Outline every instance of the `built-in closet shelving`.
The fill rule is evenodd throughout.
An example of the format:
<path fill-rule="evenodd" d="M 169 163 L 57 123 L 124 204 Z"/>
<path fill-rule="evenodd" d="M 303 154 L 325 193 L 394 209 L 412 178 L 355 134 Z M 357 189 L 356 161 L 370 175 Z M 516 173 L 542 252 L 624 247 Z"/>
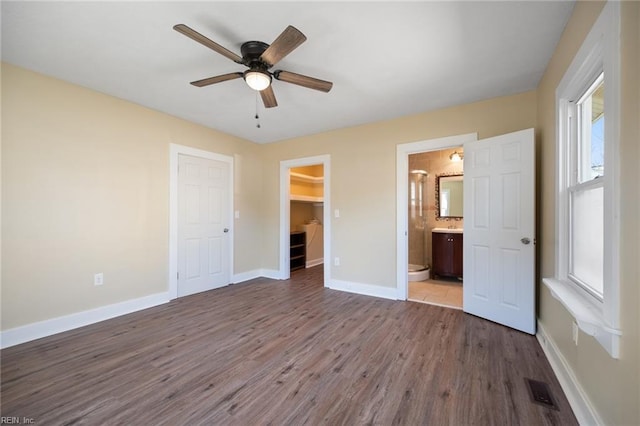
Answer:
<path fill-rule="evenodd" d="M 306 267 L 306 233 L 301 231 L 295 231 L 290 233 L 290 270 L 292 271 Z"/>
<path fill-rule="evenodd" d="M 290 172 L 290 178 L 292 182 L 296 181 L 301 182 L 311 183 L 315 185 L 323 185 L 324 181 L 324 177 L 318 177 L 294 172 Z M 290 201 L 312 202 L 316 203 L 324 200 L 322 196 L 312 196 L 308 195 L 298 194 L 292 192 L 290 195 Z"/>

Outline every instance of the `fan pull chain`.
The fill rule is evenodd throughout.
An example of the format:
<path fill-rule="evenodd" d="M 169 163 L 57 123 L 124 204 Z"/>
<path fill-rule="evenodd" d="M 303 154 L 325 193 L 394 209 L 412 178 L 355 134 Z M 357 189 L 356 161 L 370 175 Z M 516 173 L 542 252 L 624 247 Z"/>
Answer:
<path fill-rule="evenodd" d="M 257 128 L 261 128 L 260 121 L 259 123 L 258 105 L 258 93 L 256 90 L 256 99 L 255 108 L 256 114 L 255 112 L 256 126 Z"/>

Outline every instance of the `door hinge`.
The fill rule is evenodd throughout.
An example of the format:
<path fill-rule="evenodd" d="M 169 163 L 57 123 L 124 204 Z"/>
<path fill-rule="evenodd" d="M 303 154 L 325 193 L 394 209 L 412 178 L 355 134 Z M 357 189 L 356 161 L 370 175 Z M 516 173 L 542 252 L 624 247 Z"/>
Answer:
<path fill-rule="evenodd" d="M 177 272 L 177 280 L 179 280 L 179 272 Z"/>

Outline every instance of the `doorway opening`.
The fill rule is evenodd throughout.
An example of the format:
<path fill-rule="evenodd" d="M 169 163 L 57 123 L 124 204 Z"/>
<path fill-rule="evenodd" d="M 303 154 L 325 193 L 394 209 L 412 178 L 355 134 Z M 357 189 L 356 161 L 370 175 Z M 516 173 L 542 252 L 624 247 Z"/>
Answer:
<path fill-rule="evenodd" d="M 323 269 L 323 283 L 326 288 L 330 282 L 330 254 L 331 240 L 330 203 L 330 157 L 326 155 L 289 160 L 280 162 L 280 261 L 279 274 L 281 279 L 288 279 L 292 271 L 314 267 Z"/>
<path fill-rule="evenodd" d="M 324 243 L 323 230 L 324 208 L 324 168 L 322 164 L 316 164 L 308 166 L 289 168 L 290 220 L 290 271 L 316 266 L 324 263 Z"/>
<path fill-rule="evenodd" d="M 462 286 L 463 272 L 462 268 L 463 208 L 463 147 L 455 147 L 409 154 L 408 159 L 408 292 L 407 300 L 454 308 L 462 309 Z"/>
<path fill-rule="evenodd" d="M 444 150 L 451 153 L 468 142 L 476 141 L 478 138 L 476 133 L 469 133 L 463 135 L 459 135 L 402 144 L 396 146 L 396 246 L 397 296 L 399 300 L 407 300 L 409 291 L 409 230 L 410 226 L 409 219 L 411 204 L 411 198 L 409 179 L 416 179 L 420 178 L 426 183 L 422 188 L 422 199 L 424 204 L 431 199 L 435 200 L 435 180 L 438 174 L 436 169 L 428 170 L 429 168 L 409 167 L 409 159 L 411 155 L 432 152 L 436 152 Z M 417 263 L 421 263 L 423 267 L 430 266 L 431 258 L 424 258 L 424 247 L 422 257 L 418 257 Z M 413 170 L 423 170 L 427 175 L 416 173 L 409 173 Z M 432 177 L 432 186 L 428 186 L 430 173 Z M 419 203 L 418 193 L 416 192 L 415 201 Z M 420 185 L 414 187 L 419 191 Z M 428 279 L 432 278 L 430 270 Z"/>
<path fill-rule="evenodd" d="M 406 144 L 397 146 L 397 297 L 406 301 L 408 293 L 408 197 L 409 155 L 421 152 L 464 146 L 465 165 L 464 174 L 464 215 L 467 223 L 464 230 L 463 259 L 464 266 L 463 311 L 531 334 L 535 334 L 535 170 L 535 141 L 533 128 L 515 132 L 478 140 L 476 134 L 472 134 Z M 445 233 L 451 233 L 452 229 L 446 228 Z"/>

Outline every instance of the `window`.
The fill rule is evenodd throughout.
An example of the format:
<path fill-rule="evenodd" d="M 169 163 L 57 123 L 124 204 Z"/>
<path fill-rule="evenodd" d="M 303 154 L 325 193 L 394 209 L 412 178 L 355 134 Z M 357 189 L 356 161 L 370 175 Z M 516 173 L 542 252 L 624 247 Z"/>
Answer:
<path fill-rule="evenodd" d="M 620 60 L 619 23 L 620 5 L 616 2 L 608 2 L 567 70 L 556 91 L 557 121 L 557 164 L 556 225 L 557 245 L 555 277 L 542 279 L 553 296 L 561 302 L 573 316 L 580 329 L 592 336 L 615 358 L 619 357 L 620 332 L 619 327 L 619 266 L 618 262 L 620 226 L 618 216 L 620 202 L 618 169 L 619 157 L 619 66 Z"/>
<path fill-rule="evenodd" d="M 568 186 L 569 198 L 570 226 L 568 239 L 570 257 L 569 278 L 580 286 L 591 295 L 601 301 L 603 296 L 604 252 L 604 159 L 605 150 L 604 131 L 604 74 L 600 73 L 597 78 L 576 102 L 568 102 L 568 121 L 567 125 L 569 132 L 569 167 L 571 172 Z"/>

